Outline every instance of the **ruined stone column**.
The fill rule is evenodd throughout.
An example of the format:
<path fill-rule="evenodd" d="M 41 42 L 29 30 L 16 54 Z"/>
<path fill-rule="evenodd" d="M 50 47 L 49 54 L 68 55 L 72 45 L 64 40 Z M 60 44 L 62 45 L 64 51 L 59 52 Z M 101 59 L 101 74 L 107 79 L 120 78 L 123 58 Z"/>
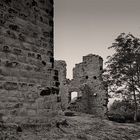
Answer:
<path fill-rule="evenodd" d="M 58 81 L 60 85 L 59 88 L 60 89 L 59 93 L 61 100 L 61 109 L 63 110 L 67 109 L 68 105 L 68 99 L 69 101 L 68 97 L 69 81 L 66 77 L 67 70 L 66 67 L 66 62 L 62 60 L 56 60 L 54 64 L 55 70 L 59 71 L 58 72 Z"/>

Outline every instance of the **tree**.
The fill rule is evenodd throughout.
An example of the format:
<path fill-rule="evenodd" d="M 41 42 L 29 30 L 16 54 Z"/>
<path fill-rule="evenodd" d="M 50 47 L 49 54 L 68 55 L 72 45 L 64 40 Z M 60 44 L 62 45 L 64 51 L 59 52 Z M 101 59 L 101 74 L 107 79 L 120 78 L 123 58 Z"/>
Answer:
<path fill-rule="evenodd" d="M 114 94 L 115 96 L 119 95 L 120 96 L 121 94 L 121 97 L 126 99 L 133 103 L 134 103 L 135 109 L 134 117 L 134 121 L 137 121 L 137 108 L 138 110 L 137 98 L 140 93 L 140 61 L 139 63 L 140 57 L 140 39 L 137 38 L 130 34 L 121 33 L 115 40 L 115 44 L 114 42 L 111 47 L 107 48 L 110 49 L 114 49 L 115 51 L 115 53 L 111 56 L 109 56 L 107 57 L 106 68 L 104 76 L 107 83 L 109 92 L 115 93 Z"/>

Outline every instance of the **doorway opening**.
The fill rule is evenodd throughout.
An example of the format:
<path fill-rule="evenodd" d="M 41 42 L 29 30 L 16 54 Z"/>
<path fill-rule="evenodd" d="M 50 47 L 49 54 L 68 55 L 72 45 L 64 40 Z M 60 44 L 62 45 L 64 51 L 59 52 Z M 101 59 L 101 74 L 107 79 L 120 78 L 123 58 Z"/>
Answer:
<path fill-rule="evenodd" d="M 74 91 L 75 92 L 70 92 L 69 95 L 69 102 L 70 102 L 77 99 L 78 95 L 78 92 Z"/>

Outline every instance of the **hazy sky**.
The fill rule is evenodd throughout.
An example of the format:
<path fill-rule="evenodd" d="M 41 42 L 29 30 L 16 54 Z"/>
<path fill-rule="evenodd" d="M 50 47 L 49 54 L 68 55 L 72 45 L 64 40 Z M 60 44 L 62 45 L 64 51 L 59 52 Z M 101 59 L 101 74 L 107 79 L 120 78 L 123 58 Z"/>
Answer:
<path fill-rule="evenodd" d="M 55 24 L 55 59 L 64 60 L 67 62 L 68 78 L 72 78 L 72 68 L 78 63 L 82 61 L 82 56 L 86 55 L 90 53 L 97 54 L 103 57 L 105 61 L 107 56 L 111 54 L 111 51 L 107 49 L 113 42 L 116 37 L 122 32 L 131 33 L 140 38 L 140 0 L 55 0 L 55 16 L 54 20 Z"/>

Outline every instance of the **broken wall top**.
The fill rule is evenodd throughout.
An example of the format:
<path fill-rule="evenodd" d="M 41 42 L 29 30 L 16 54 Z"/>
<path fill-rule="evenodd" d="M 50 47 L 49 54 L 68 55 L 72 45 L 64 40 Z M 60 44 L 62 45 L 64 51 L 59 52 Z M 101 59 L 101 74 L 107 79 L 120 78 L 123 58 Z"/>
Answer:
<path fill-rule="evenodd" d="M 90 75 L 94 76 L 92 75 L 98 76 L 102 73 L 103 65 L 103 60 L 100 56 L 91 54 L 88 55 L 83 57 L 83 62 L 80 63 L 75 65 L 75 68 L 73 70 L 73 79 L 83 77 L 88 76 L 87 79 Z"/>

